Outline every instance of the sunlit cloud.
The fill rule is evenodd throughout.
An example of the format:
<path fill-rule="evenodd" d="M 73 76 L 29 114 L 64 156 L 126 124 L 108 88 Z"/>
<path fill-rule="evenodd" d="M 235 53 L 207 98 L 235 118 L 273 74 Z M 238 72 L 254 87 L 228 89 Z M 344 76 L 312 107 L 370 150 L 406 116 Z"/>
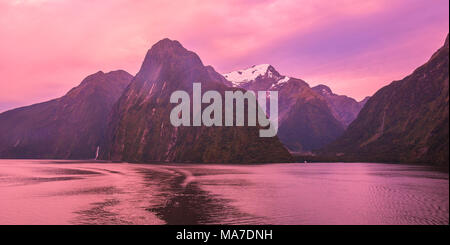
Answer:
<path fill-rule="evenodd" d="M 359 99 L 374 92 L 391 81 L 406 75 L 423 62 L 441 45 L 448 31 L 448 1 L 402 0 L 387 1 L 383 0 L 358 1 L 354 0 L 327 1 L 293 0 L 277 1 L 235 0 L 211 1 L 189 0 L 180 1 L 82 0 L 34 0 L 10 1 L 0 0 L 0 111 L 13 107 L 33 103 L 60 96 L 77 84 L 86 76 L 99 70 L 125 69 L 133 74 L 137 72 L 145 54 L 152 44 L 165 37 L 178 40 L 187 48 L 197 52 L 205 64 L 213 65 L 219 72 L 227 72 L 260 63 L 271 63 L 283 73 L 304 79 L 311 84 L 326 83 L 333 89 Z"/>

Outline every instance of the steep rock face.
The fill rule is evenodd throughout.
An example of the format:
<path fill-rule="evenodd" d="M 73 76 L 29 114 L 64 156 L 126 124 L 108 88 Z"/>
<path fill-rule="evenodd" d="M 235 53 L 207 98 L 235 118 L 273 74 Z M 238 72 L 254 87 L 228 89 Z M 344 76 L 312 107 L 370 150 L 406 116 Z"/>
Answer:
<path fill-rule="evenodd" d="M 284 145 L 292 152 L 308 152 L 315 149 L 318 149 L 331 142 L 341 135 L 344 131 L 343 126 L 333 115 L 325 99 L 320 95 L 311 89 L 307 83 L 302 80 L 281 75 L 273 66 L 266 64 L 252 66 L 247 69 L 231 72 L 223 75 L 236 87 L 257 91 L 278 91 L 279 115 L 279 127 L 278 136 Z"/>
<path fill-rule="evenodd" d="M 339 121 L 346 127 L 355 119 L 369 97 L 366 97 L 363 101 L 358 102 L 354 99 L 344 95 L 340 95 L 334 94 L 328 86 L 324 85 L 319 85 L 312 88 L 315 92 L 323 96 L 326 100 L 332 112 L 334 117 Z"/>
<path fill-rule="evenodd" d="M 358 102 L 360 104 L 361 110 L 370 98 L 370 96 L 366 96 L 364 99 Z"/>
<path fill-rule="evenodd" d="M 205 67 L 198 56 L 194 53 L 185 49 L 179 42 L 165 39 L 155 44 L 148 52 L 140 70 L 113 110 L 109 120 L 108 136 L 101 151 L 102 158 L 121 161 L 138 162 L 194 162 L 217 163 L 247 163 L 280 162 L 292 161 L 291 156 L 276 137 L 270 138 L 260 138 L 258 127 L 225 127 L 185 126 L 173 127 L 170 121 L 170 113 L 176 104 L 170 104 L 171 93 L 177 90 L 185 91 L 191 95 L 192 104 L 192 83 L 201 83 L 202 91 L 213 90 L 219 91 L 223 95 L 224 91 L 232 89 L 227 86 L 228 82 L 211 67 Z"/>
<path fill-rule="evenodd" d="M 449 153 L 449 47 L 448 36 L 445 45 L 434 54 L 429 61 L 417 69 L 410 75 L 399 81 L 395 81 L 379 90 L 374 96 L 369 99 L 357 118 L 348 128 L 344 135 L 334 143 L 324 149 L 321 153 L 333 156 L 339 156 L 345 160 L 368 161 L 382 161 L 430 163 L 435 164 L 448 164 Z"/>
<path fill-rule="evenodd" d="M 112 108 L 133 77 L 125 71 L 114 71 L 107 73 L 99 72 L 85 78 L 80 85 L 72 89 L 63 97 L 46 102 L 11 110 L 0 114 L 0 158 L 45 158 L 68 159 L 88 159 L 95 158 L 96 149 L 104 135 L 107 123 L 106 119 Z"/>

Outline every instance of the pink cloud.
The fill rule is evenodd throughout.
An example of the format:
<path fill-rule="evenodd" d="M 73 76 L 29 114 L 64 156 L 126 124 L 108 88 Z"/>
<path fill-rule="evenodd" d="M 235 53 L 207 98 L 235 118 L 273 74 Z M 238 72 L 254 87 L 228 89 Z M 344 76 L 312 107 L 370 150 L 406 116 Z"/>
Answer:
<path fill-rule="evenodd" d="M 22 0 L 10 1 L 0 0 L 0 111 L 61 96 L 72 87 L 77 85 L 84 77 L 99 70 L 125 69 L 133 74 L 137 72 L 145 54 L 152 44 L 165 37 L 178 40 L 189 49 L 196 51 L 206 64 L 212 64 L 218 71 L 225 72 L 259 63 L 272 63 L 281 71 L 304 79 L 311 83 L 328 83 L 336 91 L 360 98 L 370 94 L 394 77 L 399 78 L 421 62 L 438 46 L 448 30 L 448 1 L 444 0 L 430 1 L 421 0 L 407 1 L 370 0 L 366 1 L 347 0 L 335 1 L 257 1 L 253 0 L 211 1 L 190 0 L 184 1 L 142 1 L 120 0 L 103 1 L 97 0 L 86 1 L 72 0 Z M 410 8 L 410 18 L 403 13 L 395 21 L 420 19 L 419 14 L 426 14 L 422 5 L 427 5 L 431 15 L 443 15 L 447 20 L 439 22 L 431 18 L 415 30 L 406 29 L 394 35 L 381 32 L 379 40 L 386 39 L 382 45 L 375 45 L 376 49 L 362 49 L 357 52 L 344 45 L 340 50 L 327 53 L 312 44 L 333 45 L 325 42 L 328 38 L 326 34 L 341 28 L 333 23 L 345 23 L 351 27 L 353 22 L 360 22 L 362 27 L 367 20 L 369 27 L 386 23 L 372 23 L 374 18 Z M 370 29 L 347 30 L 349 40 L 362 32 L 371 33 Z M 394 43 L 393 41 L 405 41 L 411 33 L 427 35 L 413 37 L 408 43 Z M 380 59 L 390 53 L 395 57 L 391 61 Z M 416 12 L 408 6 L 417 4 L 422 13 Z M 396 38 L 391 40 L 388 34 Z"/>

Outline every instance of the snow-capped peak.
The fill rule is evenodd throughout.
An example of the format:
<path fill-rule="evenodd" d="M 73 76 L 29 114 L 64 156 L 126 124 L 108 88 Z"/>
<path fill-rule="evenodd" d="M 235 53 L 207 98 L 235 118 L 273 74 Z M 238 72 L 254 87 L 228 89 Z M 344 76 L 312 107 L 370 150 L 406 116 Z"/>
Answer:
<path fill-rule="evenodd" d="M 275 87 L 277 87 L 289 81 L 291 78 L 287 76 L 283 76 L 285 77 L 279 80 L 273 84 L 272 85 L 270 88 L 271 89 Z"/>
<path fill-rule="evenodd" d="M 244 83 L 254 80 L 259 76 L 264 76 L 267 72 L 269 77 L 272 76 L 272 72 L 269 69 L 270 65 L 268 64 L 261 64 L 259 65 L 254 65 L 251 67 L 247 69 L 239 70 L 224 74 L 223 75 L 228 81 L 232 82 L 233 86 L 233 87 L 237 87 Z"/>

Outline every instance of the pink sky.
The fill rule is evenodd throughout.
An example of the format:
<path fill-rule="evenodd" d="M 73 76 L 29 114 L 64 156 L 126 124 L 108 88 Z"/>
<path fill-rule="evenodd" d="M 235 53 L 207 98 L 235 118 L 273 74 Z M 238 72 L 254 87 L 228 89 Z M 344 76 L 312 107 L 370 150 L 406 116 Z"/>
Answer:
<path fill-rule="evenodd" d="M 304 79 L 312 86 L 322 83 L 330 86 L 336 93 L 348 95 L 359 100 L 395 80 L 403 78 L 424 62 L 442 45 L 449 30 L 449 0 L 343 0 L 335 1 L 287 0 L 283 1 L 239 0 L 208 1 L 192 0 L 175 1 L 111 0 L 0 0 L 0 111 L 43 101 L 61 96 L 71 88 L 78 85 L 84 77 L 99 70 L 106 71 L 124 69 L 134 75 L 138 70 L 145 54 L 152 44 L 165 37 L 178 40 L 187 48 L 199 54 L 205 64 L 210 64 L 223 73 L 261 63 L 270 63 L 283 74 Z"/>

